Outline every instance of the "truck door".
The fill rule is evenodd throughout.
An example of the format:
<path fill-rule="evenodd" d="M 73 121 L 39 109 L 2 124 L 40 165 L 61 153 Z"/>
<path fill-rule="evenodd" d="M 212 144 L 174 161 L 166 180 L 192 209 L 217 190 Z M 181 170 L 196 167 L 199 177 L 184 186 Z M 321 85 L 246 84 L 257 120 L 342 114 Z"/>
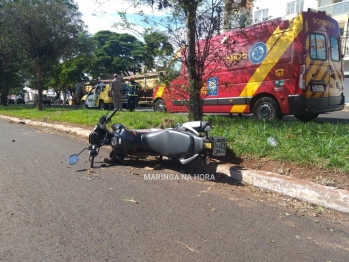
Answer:
<path fill-rule="evenodd" d="M 93 101 L 94 105 L 92 106 L 97 107 L 97 104 L 99 96 L 100 95 L 102 91 L 102 87 L 101 85 L 97 85 L 95 89 L 94 95 L 93 97 Z"/>
<path fill-rule="evenodd" d="M 92 107 L 96 106 L 94 104 L 94 99 L 95 87 L 93 87 L 89 92 L 87 95 L 85 103 L 87 107 Z"/>
<path fill-rule="evenodd" d="M 343 76 L 342 74 L 343 72 L 340 49 L 340 38 L 338 37 L 333 36 L 329 36 L 330 44 L 330 53 L 329 60 L 330 68 L 329 87 L 330 85 L 329 92 L 329 105 L 331 106 L 341 104 L 342 99 L 341 95 L 343 91 L 343 87 L 344 83 L 343 80 Z"/>
<path fill-rule="evenodd" d="M 309 55 L 307 61 L 307 65 L 308 71 L 306 81 L 308 84 L 308 89 L 305 96 L 308 98 L 308 105 L 312 108 L 316 108 L 336 106 L 341 104 L 342 98 L 341 94 L 343 89 L 342 63 L 340 53 L 340 41 L 338 37 L 332 36 L 323 32 L 315 32 L 310 34 L 310 40 Z"/>
<path fill-rule="evenodd" d="M 331 72 L 331 67 L 329 62 L 327 37 L 325 32 L 312 32 L 309 36 L 309 48 L 310 52 L 307 61 L 307 65 L 308 71 L 307 76 L 306 83 L 308 83 L 308 89 L 306 93 L 306 97 L 309 98 L 308 102 L 310 107 L 327 107 L 329 104 L 329 84 Z"/>

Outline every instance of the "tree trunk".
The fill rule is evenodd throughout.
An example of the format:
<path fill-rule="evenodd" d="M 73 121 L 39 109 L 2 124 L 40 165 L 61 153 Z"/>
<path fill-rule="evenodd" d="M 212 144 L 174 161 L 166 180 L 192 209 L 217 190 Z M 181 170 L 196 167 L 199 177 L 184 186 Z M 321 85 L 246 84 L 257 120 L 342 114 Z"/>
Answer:
<path fill-rule="evenodd" d="M 202 120 L 202 108 L 201 104 L 200 95 L 201 83 L 202 81 L 197 74 L 196 65 L 196 53 L 195 49 L 196 33 L 196 18 L 197 4 L 196 0 L 188 0 L 185 7 L 186 17 L 186 24 L 187 32 L 186 36 L 187 40 L 187 56 L 186 58 L 188 70 L 189 90 L 190 97 L 189 104 L 189 120 Z"/>
<path fill-rule="evenodd" d="M 4 72 L 3 71 L 1 78 L 0 76 L 1 81 L 1 85 L 0 83 L 1 89 L 1 95 L 0 104 L 7 106 L 8 104 L 8 100 L 7 100 L 9 88 L 11 84 L 11 80 L 10 80 L 8 75 Z"/>
<path fill-rule="evenodd" d="M 42 83 L 42 70 L 43 66 L 39 63 L 38 62 L 36 66 L 37 68 L 37 72 L 38 90 L 38 97 L 36 105 L 37 109 L 41 111 L 42 109 L 43 111 L 42 96 L 43 98 L 42 90 L 43 92 Z"/>
<path fill-rule="evenodd" d="M 1 90 L 2 91 L 1 94 L 1 101 L 0 105 L 1 104 L 5 106 L 9 105 L 8 104 L 7 98 L 8 94 L 8 87 L 4 86 L 3 86 Z"/>

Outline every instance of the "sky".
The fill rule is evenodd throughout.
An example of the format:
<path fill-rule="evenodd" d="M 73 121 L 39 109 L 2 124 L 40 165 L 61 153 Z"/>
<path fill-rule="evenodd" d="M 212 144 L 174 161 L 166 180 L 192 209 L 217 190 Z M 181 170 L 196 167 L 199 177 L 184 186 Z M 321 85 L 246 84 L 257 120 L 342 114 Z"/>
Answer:
<path fill-rule="evenodd" d="M 92 34 L 102 30 L 108 30 L 119 33 L 129 33 L 131 32 L 122 31 L 112 27 L 113 23 L 120 20 L 119 15 L 116 13 L 119 11 L 127 11 L 128 14 L 133 14 L 137 11 L 130 7 L 130 4 L 121 0 L 99 0 L 103 3 L 100 5 L 96 4 L 96 0 L 73 0 L 78 4 L 79 10 L 83 15 L 82 19 L 88 27 L 88 31 Z M 149 15 L 152 11 L 150 7 L 143 7 L 142 10 L 145 13 L 149 13 Z"/>

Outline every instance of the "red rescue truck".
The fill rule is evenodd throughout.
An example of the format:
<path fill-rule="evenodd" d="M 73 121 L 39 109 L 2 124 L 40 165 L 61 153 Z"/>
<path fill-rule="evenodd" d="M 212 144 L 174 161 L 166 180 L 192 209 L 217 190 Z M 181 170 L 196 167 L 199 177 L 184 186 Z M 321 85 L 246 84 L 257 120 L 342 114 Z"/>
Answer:
<path fill-rule="evenodd" d="M 283 115 L 294 115 L 298 120 L 307 121 L 315 119 L 319 114 L 329 112 L 342 110 L 345 104 L 344 93 L 344 76 L 341 49 L 341 36 L 337 21 L 322 12 L 309 10 L 302 12 L 291 18 L 277 18 L 210 38 L 210 53 L 205 62 L 205 69 L 203 74 L 201 94 L 204 113 L 224 113 L 253 114 L 255 118 L 272 120 L 281 119 Z M 188 87 L 188 76 L 184 61 L 186 49 L 182 49 L 179 56 L 171 62 L 170 69 L 178 72 L 178 76 L 171 81 L 169 85 L 160 84 L 153 90 L 154 111 L 186 112 L 189 98 L 186 88 Z"/>

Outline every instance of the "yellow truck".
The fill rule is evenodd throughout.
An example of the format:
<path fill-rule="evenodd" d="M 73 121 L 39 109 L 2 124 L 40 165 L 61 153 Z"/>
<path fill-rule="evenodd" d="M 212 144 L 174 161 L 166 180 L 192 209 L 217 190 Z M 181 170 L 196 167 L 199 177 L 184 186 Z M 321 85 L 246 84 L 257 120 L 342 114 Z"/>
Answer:
<path fill-rule="evenodd" d="M 89 94 L 84 95 L 81 100 L 81 104 L 86 108 L 99 108 L 103 110 L 106 109 L 113 108 L 113 99 L 111 96 L 111 80 L 101 80 L 98 84 L 93 87 L 88 93 Z M 122 101 L 123 107 L 127 107 L 127 95 L 128 85 L 124 83 L 122 83 Z"/>
<path fill-rule="evenodd" d="M 159 73 L 147 73 L 145 74 L 138 74 L 130 76 L 125 76 L 124 75 L 123 80 L 128 83 L 130 78 L 132 78 L 138 83 L 141 85 L 141 89 L 138 92 L 138 97 L 137 102 L 136 104 L 140 106 L 152 106 L 153 102 L 153 90 L 158 83 Z"/>

